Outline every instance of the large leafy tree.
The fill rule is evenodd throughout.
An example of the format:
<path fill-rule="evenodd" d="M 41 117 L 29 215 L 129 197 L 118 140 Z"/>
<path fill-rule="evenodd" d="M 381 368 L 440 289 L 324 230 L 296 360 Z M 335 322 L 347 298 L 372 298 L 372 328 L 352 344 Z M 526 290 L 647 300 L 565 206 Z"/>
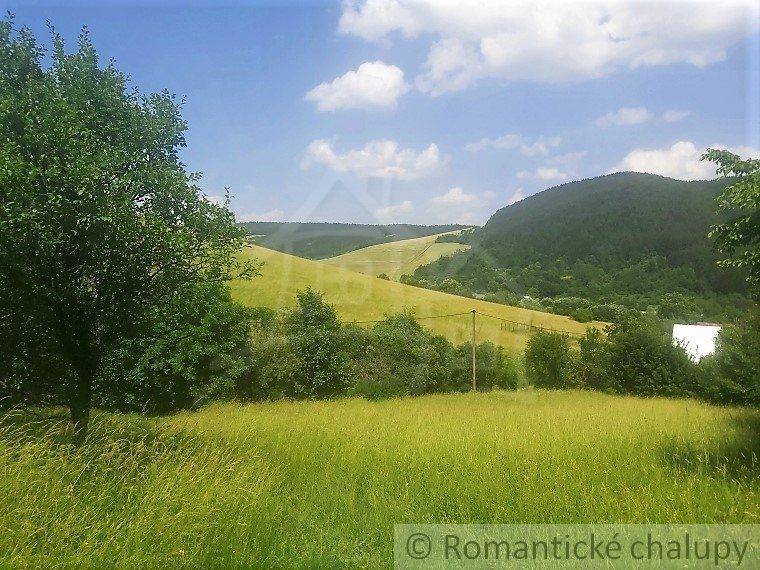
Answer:
<path fill-rule="evenodd" d="M 718 197 L 719 207 L 730 214 L 730 219 L 724 223 L 713 227 L 710 235 L 715 239 L 717 247 L 728 256 L 719 263 L 724 266 L 742 268 L 747 271 L 747 279 L 756 297 L 760 291 L 760 159 L 743 159 L 739 156 L 726 150 L 708 149 L 701 159 L 717 163 L 717 174 L 722 177 L 731 177 L 736 180 Z"/>
<path fill-rule="evenodd" d="M 197 176 L 187 173 L 177 153 L 185 144 L 181 105 L 168 91 L 146 96 L 129 87 L 127 77 L 111 63 L 102 67 L 86 29 L 81 33 L 76 50 L 68 54 L 61 38 L 51 29 L 53 47 L 49 58 L 28 29 L 15 30 L 10 17 L 0 22 L 0 325 L 4 357 L 12 355 L 29 366 L 55 366 L 55 383 L 45 389 L 57 393 L 70 408 L 77 440 L 86 433 L 94 389 L 107 389 L 97 379 L 106 355 L 125 339 L 139 337 L 153 307 L 165 305 L 195 283 L 221 283 L 250 269 L 236 265 L 236 254 L 245 239 L 228 208 L 208 202 L 196 186 Z"/>

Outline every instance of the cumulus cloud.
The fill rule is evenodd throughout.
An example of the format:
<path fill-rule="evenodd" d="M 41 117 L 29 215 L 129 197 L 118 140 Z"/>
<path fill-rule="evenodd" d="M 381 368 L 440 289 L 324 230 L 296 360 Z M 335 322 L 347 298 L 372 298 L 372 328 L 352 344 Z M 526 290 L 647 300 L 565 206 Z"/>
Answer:
<path fill-rule="evenodd" d="M 429 204 L 436 206 L 456 206 L 473 203 L 477 200 L 477 196 L 474 194 L 469 194 L 464 192 L 461 187 L 452 187 L 449 191 L 442 195 L 436 196 L 430 199 Z"/>
<path fill-rule="evenodd" d="M 752 0 L 728 0 L 718 5 L 704 1 L 641 2 L 633 0 L 569 2 L 560 0 L 491 0 L 487 2 L 439 2 L 431 0 L 347 0 L 344 5 L 338 31 L 372 41 L 389 41 L 397 31 L 406 38 L 433 36 L 423 73 L 416 78 L 418 88 L 434 95 L 465 88 L 481 78 L 548 83 L 571 82 L 602 77 L 621 69 L 684 63 L 703 68 L 726 58 L 727 49 L 758 28 L 757 3 Z"/>
<path fill-rule="evenodd" d="M 690 111 L 678 110 L 669 110 L 664 112 L 662 116 L 662 120 L 667 123 L 671 123 L 678 122 L 690 115 Z"/>
<path fill-rule="evenodd" d="M 647 122 L 653 118 L 653 114 L 644 107 L 622 107 L 614 112 L 610 112 L 596 119 L 594 123 L 596 126 L 604 128 L 612 126 L 623 126 L 639 124 Z"/>
<path fill-rule="evenodd" d="M 525 194 L 522 187 L 515 190 L 510 196 L 506 204 L 506 205 L 510 205 L 520 201 L 525 198 Z"/>
<path fill-rule="evenodd" d="M 266 221 L 281 221 L 284 216 L 284 211 L 280 209 L 273 209 L 262 213 L 244 212 L 235 214 L 236 220 L 239 222 Z"/>
<path fill-rule="evenodd" d="M 548 137 L 540 136 L 531 143 L 518 134 L 508 134 L 492 139 L 487 137 L 466 145 L 465 150 L 472 152 L 478 152 L 488 148 L 512 150 L 513 149 L 519 149 L 522 154 L 526 156 L 545 156 L 549 153 L 550 149 L 560 145 L 563 140 L 559 137 Z"/>
<path fill-rule="evenodd" d="M 335 151 L 330 141 L 323 139 L 313 141 L 309 146 L 300 166 L 305 169 L 319 163 L 337 172 L 349 172 L 361 177 L 374 177 L 386 179 L 412 180 L 421 178 L 431 174 L 442 167 L 445 162 L 436 144 L 431 144 L 425 149 L 418 152 L 412 149 L 401 149 L 396 141 L 388 140 L 377 140 L 368 142 L 364 148 L 352 150 L 340 154 Z"/>
<path fill-rule="evenodd" d="M 540 167 L 533 171 L 521 171 L 517 173 L 517 177 L 521 179 L 534 179 L 550 181 L 551 180 L 556 180 L 560 181 L 568 179 L 568 174 L 559 170 L 559 169 L 551 167 Z"/>
<path fill-rule="evenodd" d="M 357 108 L 392 108 L 396 106 L 398 98 L 408 91 L 409 87 L 404 80 L 404 72 L 399 68 L 393 65 L 387 65 L 381 61 L 362 63 L 356 70 L 352 70 L 336 78 L 330 83 L 324 82 L 314 88 L 305 95 L 304 100 L 316 103 L 318 111 L 333 111 L 338 109 Z"/>
<path fill-rule="evenodd" d="M 400 215 L 411 213 L 414 209 L 411 201 L 406 200 L 398 204 L 390 204 L 384 207 L 379 208 L 374 211 L 377 218 L 384 221 L 397 219 Z"/>
<path fill-rule="evenodd" d="M 429 199 L 427 210 L 435 222 L 452 222 L 466 224 L 473 224 L 482 222 L 490 212 L 487 201 L 496 196 L 493 192 L 484 192 L 482 197 L 472 193 L 467 193 L 460 187 L 452 187 L 447 192 Z"/>
<path fill-rule="evenodd" d="M 627 154 L 623 159 L 611 172 L 628 171 L 645 172 L 685 180 L 714 179 L 716 166 L 712 163 L 699 160 L 707 147 L 696 146 L 692 141 L 680 141 L 667 148 L 661 149 L 635 149 Z M 760 158 L 760 149 L 744 146 L 729 148 L 721 144 L 710 145 L 710 148 L 720 148 L 729 150 L 743 157 Z"/>

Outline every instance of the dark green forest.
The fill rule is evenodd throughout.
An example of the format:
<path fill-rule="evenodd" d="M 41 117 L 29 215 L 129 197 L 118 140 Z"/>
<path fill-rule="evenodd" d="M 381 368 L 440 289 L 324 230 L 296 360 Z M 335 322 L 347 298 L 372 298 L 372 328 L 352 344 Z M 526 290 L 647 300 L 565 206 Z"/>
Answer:
<path fill-rule="evenodd" d="M 466 232 L 461 236 L 442 236 L 441 240 L 467 241 L 473 249 L 420 268 L 405 282 L 477 296 L 512 304 L 518 303 L 570 315 L 582 320 L 616 320 L 629 311 L 656 311 L 661 318 L 696 320 L 727 320 L 739 315 L 749 305 L 745 276 L 738 270 L 718 267 L 720 256 L 708 235 L 712 226 L 723 221 L 724 214 L 716 213 L 716 198 L 731 181 L 724 180 L 687 182 L 649 174 L 626 172 L 559 185 L 496 211 L 484 227 Z"/>
<path fill-rule="evenodd" d="M 321 259 L 336 256 L 347 252 L 377 244 L 425 236 L 462 229 L 466 227 L 458 224 L 438 225 L 419 225 L 401 224 L 379 225 L 313 222 L 249 222 L 242 224 L 251 236 L 253 242 L 264 247 L 310 259 Z"/>

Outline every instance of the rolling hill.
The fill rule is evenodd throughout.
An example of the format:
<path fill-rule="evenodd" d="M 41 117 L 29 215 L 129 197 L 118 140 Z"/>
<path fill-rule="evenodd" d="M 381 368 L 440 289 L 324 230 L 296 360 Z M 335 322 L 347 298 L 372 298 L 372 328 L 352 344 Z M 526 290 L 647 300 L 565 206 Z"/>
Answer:
<path fill-rule="evenodd" d="M 422 320 L 423 325 L 457 343 L 469 341 L 471 332 L 471 318 L 468 312 L 474 309 L 482 313 L 517 323 L 513 324 L 482 316 L 477 319 L 477 341 L 489 340 L 514 353 L 520 352 L 533 331 L 527 326 L 536 326 L 567 331 L 573 333 L 582 333 L 588 325 L 575 322 L 567 317 L 452 295 L 385 280 L 256 246 L 244 249 L 241 255 L 264 262 L 261 276 L 247 281 L 233 281 L 232 294 L 235 299 L 249 306 L 267 306 L 279 310 L 294 306 L 296 292 L 310 287 L 323 293 L 327 301 L 335 306 L 340 316 L 345 322 L 381 319 L 388 314 L 408 309 L 413 311 L 418 318 L 455 313 L 466 313 L 460 316 Z"/>
<path fill-rule="evenodd" d="M 251 236 L 251 242 L 264 247 L 310 259 L 324 259 L 369 246 L 384 243 L 421 237 L 462 229 L 467 226 L 455 224 L 425 226 L 421 225 L 400 224 L 380 225 L 317 222 L 248 222 L 241 224 Z"/>
<path fill-rule="evenodd" d="M 412 274 L 417 267 L 436 261 L 442 256 L 447 256 L 470 247 L 467 245 L 450 242 L 437 242 L 438 237 L 445 234 L 432 234 L 434 235 L 397 241 L 371 246 L 319 261 L 323 264 L 373 276 L 386 275 L 392 280 L 396 281 L 404 274 Z"/>
<path fill-rule="evenodd" d="M 667 317 L 724 318 L 731 312 L 740 312 L 745 300 L 746 285 L 740 271 L 721 269 L 717 264 L 719 257 L 708 235 L 711 226 L 720 221 L 715 199 L 727 184 L 725 180 L 687 182 L 650 174 L 624 172 L 569 183 L 548 189 L 497 211 L 482 228 L 475 229 L 467 239 L 472 250 L 418 269 L 415 278 L 434 282 L 451 276 L 466 284 L 474 291 L 510 291 L 520 296 L 527 294 L 536 298 L 577 297 L 600 303 L 615 303 L 639 310 L 654 306 Z"/>

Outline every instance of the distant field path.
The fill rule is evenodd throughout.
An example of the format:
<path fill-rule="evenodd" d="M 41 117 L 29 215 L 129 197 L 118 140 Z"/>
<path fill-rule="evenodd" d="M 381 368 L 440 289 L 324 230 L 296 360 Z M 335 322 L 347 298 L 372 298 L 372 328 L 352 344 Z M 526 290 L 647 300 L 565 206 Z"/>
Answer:
<path fill-rule="evenodd" d="M 233 281 L 232 292 L 235 299 L 249 306 L 267 306 L 280 311 L 294 306 L 296 292 L 310 287 L 323 293 L 327 301 L 335 306 L 343 322 L 382 319 L 385 315 L 409 309 L 418 317 L 423 317 L 456 313 L 466 313 L 473 310 L 526 325 L 582 333 L 594 323 L 579 323 L 567 317 L 448 294 L 381 279 L 322 262 L 309 260 L 256 246 L 245 249 L 242 255 L 263 261 L 262 275 L 249 281 Z M 495 319 L 477 317 L 477 341 L 489 340 L 514 353 L 521 352 L 533 331 L 513 326 Z M 465 315 L 423 321 L 422 325 L 458 344 L 470 339 L 471 331 L 470 315 Z"/>
<path fill-rule="evenodd" d="M 444 255 L 450 255 L 458 251 L 469 249 L 468 245 L 453 243 L 436 243 L 436 240 L 442 233 L 428 236 L 374 245 L 356 250 L 337 256 L 318 261 L 326 265 L 374 276 L 385 274 L 394 281 L 398 281 L 402 274 L 412 274 L 416 268 L 434 261 Z"/>

